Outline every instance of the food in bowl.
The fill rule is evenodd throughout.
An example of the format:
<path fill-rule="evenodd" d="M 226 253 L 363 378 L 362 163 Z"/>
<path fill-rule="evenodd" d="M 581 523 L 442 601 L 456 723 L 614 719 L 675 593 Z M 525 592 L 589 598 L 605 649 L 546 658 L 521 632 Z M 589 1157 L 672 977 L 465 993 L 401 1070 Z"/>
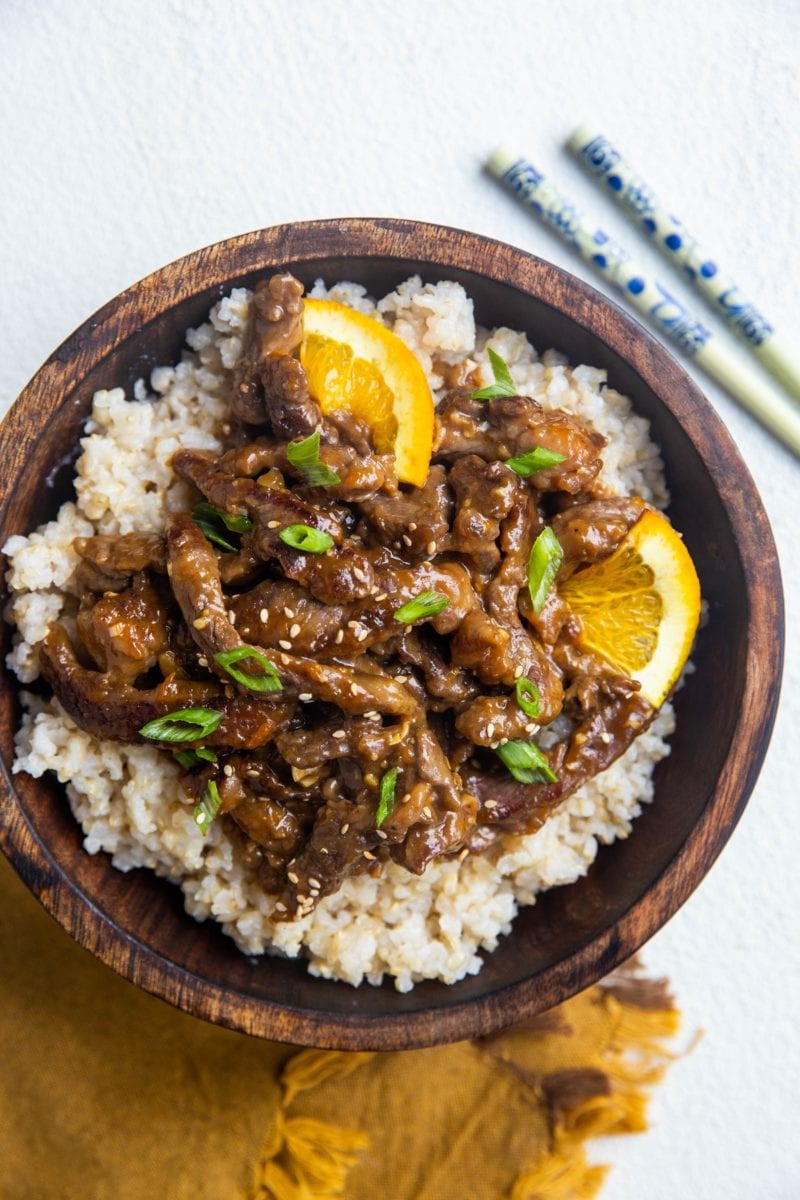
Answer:
<path fill-rule="evenodd" d="M 659 511 L 667 499 L 658 451 L 627 400 L 604 386 L 602 372 L 536 354 L 522 333 L 476 330 L 470 301 L 459 284 L 408 281 L 376 304 L 356 285 L 316 286 L 306 300 L 297 281 L 283 273 L 217 303 L 178 366 L 157 368 L 129 402 L 120 391 L 97 393 L 76 471 L 76 500 L 30 537 L 9 539 L 11 615 L 20 632 L 10 662 L 25 683 L 42 673 L 55 696 L 27 695 L 15 769 L 59 774 L 91 851 L 106 849 L 121 869 L 144 865 L 180 883 L 193 916 L 217 918 L 245 952 L 306 953 L 312 972 L 357 983 L 391 974 L 401 990 L 426 977 L 453 981 L 477 969 L 517 911 L 542 889 L 584 874 L 601 843 L 626 835 L 641 803 L 652 797 L 652 767 L 666 752 L 674 715 L 666 698 L 689 651 L 700 607 L 696 576 L 679 538 Z"/>

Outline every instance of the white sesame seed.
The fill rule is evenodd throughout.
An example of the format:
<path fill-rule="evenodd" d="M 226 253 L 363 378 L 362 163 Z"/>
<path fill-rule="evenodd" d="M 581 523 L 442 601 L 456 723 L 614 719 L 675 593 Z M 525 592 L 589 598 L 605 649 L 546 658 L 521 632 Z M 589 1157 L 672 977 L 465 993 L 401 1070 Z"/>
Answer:
<path fill-rule="evenodd" d="M 417 528 L 417 523 L 415 522 L 410 522 L 408 526 L 409 531 L 414 532 Z"/>
<path fill-rule="evenodd" d="M 355 637 L 359 642 L 363 642 L 367 638 L 369 631 L 363 626 L 355 631 Z"/>
<path fill-rule="evenodd" d="M 535 722 L 531 721 L 525 724 L 525 732 L 534 733 L 538 728 Z"/>
<path fill-rule="evenodd" d="M 612 740 L 612 736 L 609 732 L 605 731 L 600 734 L 600 739 L 603 743 L 607 745 L 611 743 Z"/>
<path fill-rule="evenodd" d="M 433 540 L 427 543 L 426 549 L 426 553 L 431 556 L 435 554 L 437 547 L 437 543 Z"/>
<path fill-rule="evenodd" d="M 501 746 L 505 745 L 508 743 L 509 739 L 508 737 L 502 737 L 499 742 L 500 747 Z"/>
<path fill-rule="evenodd" d="M 484 802 L 484 807 L 490 810 L 497 807 L 498 802 L 493 799 L 489 799 Z"/>
<path fill-rule="evenodd" d="M 301 627 L 298 623 L 294 623 L 291 627 L 289 631 L 291 638 L 295 638 L 299 635 L 301 631 Z"/>
<path fill-rule="evenodd" d="M 494 723 L 490 722 L 486 728 L 486 737 L 491 740 L 494 734 L 495 727 Z"/>
<path fill-rule="evenodd" d="M 340 729 L 332 732 L 332 737 L 336 739 L 341 739 L 345 738 L 346 734 L 345 729 Z"/>
<path fill-rule="evenodd" d="M 354 683 L 351 683 L 350 688 L 350 693 L 352 696 L 356 696 L 364 694 L 364 690 Z"/>
<path fill-rule="evenodd" d="M 277 902 L 275 906 L 276 910 L 282 912 L 287 912 L 286 905 L 281 902 Z"/>
<path fill-rule="evenodd" d="M 270 529 L 274 529 L 279 528 L 281 523 L 277 520 L 273 520 L 267 523 L 267 527 Z"/>
<path fill-rule="evenodd" d="M 313 698 L 312 693 L 305 692 L 298 695 L 298 699 L 302 702 L 310 702 Z"/>
<path fill-rule="evenodd" d="M 209 618 L 203 617 L 193 620 L 192 624 L 195 629 L 200 630 L 204 629 L 209 623 Z"/>
<path fill-rule="evenodd" d="M 412 539 L 406 534 L 402 534 L 402 541 L 405 546 L 411 547 L 412 543 Z"/>
<path fill-rule="evenodd" d="M 230 623 L 235 625 L 236 621 L 236 613 L 232 610 L 228 610 L 228 616 Z"/>
<path fill-rule="evenodd" d="M 365 571 L 358 567 L 353 567 L 353 574 L 358 581 L 362 582 L 367 582 L 368 577 Z"/>
<path fill-rule="evenodd" d="M 231 764 L 225 764 L 223 768 L 223 774 L 228 778 L 232 777 L 234 772 Z"/>
<path fill-rule="evenodd" d="M 339 629 L 336 635 L 335 643 L 340 645 L 344 638 L 344 631 L 341 629 Z"/>
<path fill-rule="evenodd" d="M 356 619 L 352 619 L 347 622 L 347 628 L 355 629 L 359 627 L 359 623 Z"/>
<path fill-rule="evenodd" d="M 296 873 L 290 871 L 286 873 L 288 879 L 291 883 L 296 884 L 300 881 Z"/>
<path fill-rule="evenodd" d="M 266 624 L 268 621 L 268 611 L 266 608 L 262 608 L 259 614 L 259 618 L 260 622 Z"/>
<path fill-rule="evenodd" d="M 292 644 L 290 641 L 283 639 L 279 639 L 278 645 L 283 649 L 287 651 L 292 650 Z"/>
<path fill-rule="evenodd" d="M 208 661 L 206 657 L 202 655 L 198 655 L 198 664 L 202 667 L 208 667 Z"/>
<path fill-rule="evenodd" d="M 457 861 L 460 863 L 464 861 L 467 856 L 469 852 L 468 846 L 466 847 L 459 853 Z"/>
<path fill-rule="evenodd" d="M 490 744 L 490 748 L 494 750 L 496 750 L 498 747 L 500 743 L 496 741 L 491 743 Z"/>
<path fill-rule="evenodd" d="M 289 619 L 293 619 L 295 616 L 295 612 L 291 607 L 285 606 L 283 610 L 285 616 Z"/>
<path fill-rule="evenodd" d="M 373 862 L 377 857 L 369 851 L 364 849 L 363 853 L 363 857 Z"/>
<path fill-rule="evenodd" d="M 385 840 L 388 838 L 388 834 L 382 830 L 376 830 L 376 835 L 383 840 Z"/>
<path fill-rule="evenodd" d="M 377 597 L 379 589 L 378 589 L 377 585 L 373 585 L 370 590 L 370 595 L 374 596 L 372 597 Z"/>
<path fill-rule="evenodd" d="M 387 597 L 387 593 L 383 592 L 378 594 L 376 590 L 375 599 L 376 603 L 384 601 Z"/>
<path fill-rule="evenodd" d="M 288 665 L 289 661 L 288 657 L 284 654 L 281 654 L 279 657 L 282 664 L 283 666 Z"/>
<path fill-rule="evenodd" d="M 310 887 L 320 889 L 321 885 L 320 881 L 310 876 L 308 881 Z"/>
<path fill-rule="evenodd" d="M 344 823 L 341 828 L 341 832 L 343 835 L 347 833 L 348 832 L 350 828 L 350 824 L 348 823 Z"/>
<path fill-rule="evenodd" d="M 516 667 L 514 674 L 514 679 L 519 679 L 523 674 L 525 668 L 521 665 Z"/>
<path fill-rule="evenodd" d="M 429 806 L 425 806 L 422 810 L 423 816 L 430 820 L 433 816 L 431 808 Z"/>

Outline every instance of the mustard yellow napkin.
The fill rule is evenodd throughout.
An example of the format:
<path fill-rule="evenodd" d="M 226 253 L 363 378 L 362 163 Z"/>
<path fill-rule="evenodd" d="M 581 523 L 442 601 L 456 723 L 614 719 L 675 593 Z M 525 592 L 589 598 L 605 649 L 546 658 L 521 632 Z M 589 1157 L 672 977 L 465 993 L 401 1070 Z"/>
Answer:
<path fill-rule="evenodd" d="M 180 1013 L 123 981 L 77 946 L 40 908 L 4 861 L 0 863 L 0 1196 L 20 1200 L 317 1200 L 571 1200 L 598 1195 L 606 1168 L 590 1164 L 583 1144 L 592 1136 L 643 1130 L 647 1090 L 662 1076 L 679 1018 L 663 985 L 626 976 L 582 994 L 524 1028 L 476 1043 L 379 1055 L 292 1050 L 219 1029 Z"/>

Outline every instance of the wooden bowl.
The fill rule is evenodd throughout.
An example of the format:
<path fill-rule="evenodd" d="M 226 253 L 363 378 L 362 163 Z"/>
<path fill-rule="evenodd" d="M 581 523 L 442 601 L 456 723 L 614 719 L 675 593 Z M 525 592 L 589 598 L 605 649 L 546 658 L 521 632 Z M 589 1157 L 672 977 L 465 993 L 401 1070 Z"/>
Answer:
<path fill-rule="evenodd" d="M 106 854 L 88 855 L 58 782 L 10 774 L 19 710 L 16 681 L 6 674 L 0 708 L 2 848 L 30 889 L 74 938 L 125 977 L 192 1014 L 257 1036 L 306 1045 L 348 1049 L 418 1047 L 481 1035 L 549 1008 L 604 976 L 650 938 L 685 901 L 712 865 L 739 818 L 757 777 L 773 726 L 782 664 L 783 616 L 779 567 L 769 524 L 752 479 L 722 423 L 685 372 L 641 326 L 579 279 L 515 248 L 463 231 L 409 221 L 356 219 L 299 223 L 246 234 L 186 256 L 128 289 L 89 319 L 50 357 L 19 397 L 0 428 L 0 544 L 52 517 L 68 489 L 77 441 L 96 388 L 131 384 L 153 366 L 177 359 L 187 327 L 201 323 L 213 302 L 234 285 L 249 285 L 274 268 L 289 268 L 309 286 L 315 278 L 356 280 L 379 296 L 416 271 L 427 280 L 456 279 L 471 293 L 479 322 L 525 330 L 538 348 L 558 347 L 574 362 L 604 367 L 611 385 L 630 396 L 663 450 L 673 500 L 670 512 L 696 563 L 710 612 L 694 656 L 697 668 L 677 698 L 678 722 L 671 753 L 656 769 L 656 801 L 637 819 L 632 837 L 602 850 L 585 879 L 552 890 L 521 912 L 480 973 L 451 986 L 429 981 L 401 996 L 391 985 L 358 987 L 312 978 L 301 961 L 246 958 L 212 923 L 198 924 L 183 911 L 181 892 L 147 871 L 118 872 Z"/>

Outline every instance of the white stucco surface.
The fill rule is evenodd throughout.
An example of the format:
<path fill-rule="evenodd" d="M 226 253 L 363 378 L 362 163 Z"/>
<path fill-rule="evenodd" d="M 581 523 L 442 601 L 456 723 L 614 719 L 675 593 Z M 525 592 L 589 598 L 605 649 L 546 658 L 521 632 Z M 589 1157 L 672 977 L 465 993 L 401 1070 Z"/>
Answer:
<path fill-rule="evenodd" d="M 478 169 L 482 158 L 500 140 L 523 150 L 619 238 L 636 245 L 630 226 L 568 158 L 560 145 L 576 123 L 592 120 L 618 144 L 782 329 L 795 337 L 800 319 L 800 155 L 797 57 L 800 50 L 800 8 L 791 0 L 710 2 L 634 0 L 480 3 L 414 0 L 392 5 L 360 0 L 137 1 L 5 0 L 0 15 L 1 325 L 0 404 L 4 410 L 48 353 L 90 313 L 133 280 L 192 249 L 245 230 L 300 218 L 353 215 L 415 217 L 473 229 L 517 244 L 591 279 L 589 272 Z M 761 490 L 780 547 L 787 600 L 787 663 L 780 711 L 770 754 L 740 826 L 702 887 L 645 951 L 651 969 L 670 975 L 686 1013 L 686 1028 L 706 1030 L 695 1052 L 675 1065 L 653 1104 L 651 1132 L 605 1144 L 600 1155 L 617 1164 L 604 1193 L 608 1200 L 789 1200 L 800 1195 L 800 1144 L 797 1103 L 800 1072 L 798 920 L 800 909 L 800 651 L 798 639 L 800 468 L 795 460 L 712 385 L 705 388 L 739 445 Z M 702 307 L 648 247 L 640 256 L 684 298 Z"/>

